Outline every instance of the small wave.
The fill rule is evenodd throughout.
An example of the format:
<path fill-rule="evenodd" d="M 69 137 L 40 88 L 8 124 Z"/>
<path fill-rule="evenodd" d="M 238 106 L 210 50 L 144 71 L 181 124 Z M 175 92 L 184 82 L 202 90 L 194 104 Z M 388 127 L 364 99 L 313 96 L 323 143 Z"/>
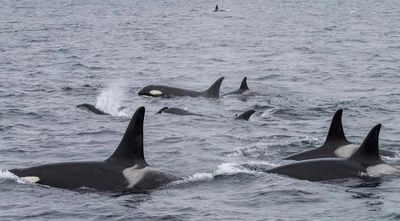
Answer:
<path fill-rule="evenodd" d="M 15 181 L 20 184 L 26 184 L 26 181 L 23 180 L 19 178 L 19 177 L 7 170 L 4 169 L 0 171 L 0 180 L 10 180 Z"/>
<path fill-rule="evenodd" d="M 239 147 L 237 148 L 233 151 L 229 153 L 228 154 L 229 157 L 242 157 L 240 156 L 247 157 L 254 157 L 256 158 L 262 156 L 268 155 L 268 148 L 267 144 L 259 142 L 255 144 L 257 145 L 251 145 Z"/>
<path fill-rule="evenodd" d="M 258 172 L 250 170 L 249 170 L 237 163 L 223 163 L 219 165 L 218 165 L 217 169 L 214 171 L 210 173 L 196 173 L 192 175 L 187 178 L 173 182 L 172 185 L 176 185 L 195 182 L 201 182 L 211 180 L 215 178 L 215 177 L 224 176 L 230 176 L 238 174 L 255 174 Z"/>

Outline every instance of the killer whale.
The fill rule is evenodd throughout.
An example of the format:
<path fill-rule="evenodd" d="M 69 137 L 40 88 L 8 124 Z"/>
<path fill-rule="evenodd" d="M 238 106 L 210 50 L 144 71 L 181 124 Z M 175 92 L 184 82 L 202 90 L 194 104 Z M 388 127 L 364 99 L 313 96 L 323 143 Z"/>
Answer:
<path fill-rule="evenodd" d="M 215 7 L 213 12 L 227 12 L 230 10 L 227 10 L 219 9 L 218 3 Z"/>
<path fill-rule="evenodd" d="M 93 105 L 85 103 L 81 104 L 80 104 L 75 107 L 77 107 L 83 110 L 86 110 L 93 113 L 100 115 L 108 115 L 110 114 L 106 113 L 105 112 L 100 110 Z"/>
<path fill-rule="evenodd" d="M 379 146 L 378 142 L 379 138 L 379 134 L 381 127 L 381 123 L 373 127 L 364 141 L 353 155 L 348 158 L 324 158 L 307 160 L 296 162 L 292 164 L 285 165 L 266 170 L 265 172 L 289 176 L 290 177 L 304 180 L 315 181 L 322 181 L 338 179 L 353 178 L 359 178 L 364 179 L 381 177 L 383 175 L 398 173 L 398 170 L 388 165 L 380 158 L 379 151 Z"/>
<path fill-rule="evenodd" d="M 159 187 L 179 178 L 173 175 L 159 171 L 149 166 L 144 158 L 143 145 L 143 124 L 145 111 L 145 107 L 139 107 L 136 111 L 132 118 L 120 143 L 112 155 L 107 159 L 103 161 L 71 162 L 48 164 L 22 169 L 11 169 L 9 171 L 27 181 L 65 189 L 76 189 L 81 187 L 85 187 L 107 191 L 127 191 L 131 192 L 138 191 L 147 191 Z"/>
<path fill-rule="evenodd" d="M 180 96 L 201 97 L 199 96 L 214 98 L 219 98 L 220 87 L 222 82 L 224 79 L 224 77 L 222 77 L 217 80 L 206 90 L 201 92 L 185 89 L 160 85 L 150 85 L 146 86 L 138 92 L 138 95 L 145 95 L 155 97 L 173 97 Z"/>
<path fill-rule="evenodd" d="M 178 115 L 188 115 L 203 116 L 203 115 L 190 112 L 186 110 L 180 108 L 170 107 L 172 108 L 166 107 L 164 107 L 160 109 L 156 114 L 166 113 Z"/>
<path fill-rule="evenodd" d="M 247 111 L 246 111 L 238 116 L 235 116 L 234 120 L 235 119 L 240 120 L 244 120 L 248 121 L 251 116 L 256 112 L 256 111 L 252 109 Z"/>
<path fill-rule="evenodd" d="M 215 7 L 214 12 L 218 12 L 219 10 L 218 3 Z"/>
<path fill-rule="evenodd" d="M 223 96 L 235 94 L 243 94 L 248 91 L 250 90 L 247 84 L 247 77 L 244 77 L 238 90 L 232 91 L 222 95 Z"/>
<path fill-rule="evenodd" d="M 348 158 L 358 149 L 359 145 L 349 142 L 346 138 L 343 128 L 342 121 L 342 117 L 343 109 L 338 109 L 335 113 L 332 119 L 330 127 L 327 136 L 323 145 L 319 147 L 312 149 L 293 154 L 282 159 L 289 160 L 303 160 L 319 158 L 332 158 L 336 157 L 343 158 Z M 396 155 L 396 153 L 392 151 L 381 149 L 379 151 L 381 155 L 386 156 L 392 157 Z"/>

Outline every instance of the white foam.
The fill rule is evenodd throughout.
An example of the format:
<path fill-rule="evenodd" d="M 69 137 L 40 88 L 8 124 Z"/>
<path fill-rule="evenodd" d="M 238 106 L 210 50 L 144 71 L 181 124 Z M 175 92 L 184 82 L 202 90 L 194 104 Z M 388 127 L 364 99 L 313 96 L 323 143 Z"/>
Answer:
<path fill-rule="evenodd" d="M 192 175 L 185 179 L 173 182 L 173 184 L 180 184 L 194 182 L 200 182 L 214 179 L 217 176 L 228 175 L 233 175 L 241 173 L 252 174 L 258 173 L 257 172 L 242 168 L 239 168 L 240 164 L 236 163 L 223 163 L 219 165 L 218 165 L 217 169 L 214 171 L 210 173 L 196 173 Z"/>
<path fill-rule="evenodd" d="M 344 158 L 348 158 L 353 155 L 354 152 L 358 150 L 359 146 L 359 145 L 354 144 L 351 144 L 347 145 L 340 147 L 335 150 L 335 154 L 337 157 Z"/>
<path fill-rule="evenodd" d="M 368 176 L 373 177 L 379 177 L 383 175 L 387 175 L 394 174 L 399 172 L 399 170 L 386 164 L 378 164 L 380 165 L 371 166 L 366 168 L 366 169 Z"/>
<path fill-rule="evenodd" d="M 12 180 L 15 181 L 20 184 L 26 184 L 26 181 L 23 180 L 19 178 L 19 177 L 7 170 L 1 170 L 0 175 L 0 179 L 8 180 Z"/>
<path fill-rule="evenodd" d="M 125 92 L 125 82 L 121 80 L 112 83 L 107 87 L 103 90 L 97 98 L 96 104 L 95 107 L 113 116 L 126 116 L 126 114 L 120 111 L 121 104 L 124 98 Z"/>

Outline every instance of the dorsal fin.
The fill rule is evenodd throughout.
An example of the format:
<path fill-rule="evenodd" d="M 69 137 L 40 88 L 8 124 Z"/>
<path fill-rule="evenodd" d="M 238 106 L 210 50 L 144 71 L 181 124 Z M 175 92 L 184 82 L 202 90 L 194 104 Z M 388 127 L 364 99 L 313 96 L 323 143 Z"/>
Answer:
<path fill-rule="evenodd" d="M 167 109 L 168 109 L 168 107 L 164 107 L 162 108 L 157 112 L 156 113 L 156 114 L 160 114 Z"/>
<path fill-rule="evenodd" d="M 220 78 L 211 85 L 204 93 L 205 93 L 210 97 L 219 98 L 219 95 L 221 84 L 224 79 L 224 77 L 222 77 Z"/>
<path fill-rule="evenodd" d="M 247 83 L 247 77 L 244 77 L 240 86 L 239 90 L 249 90 Z"/>
<path fill-rule="evenodd" d="M 363 163 L 363 164 L 372 165 L 378 161 L 381 160 L 379 154 L 379 135 L 381 127 L 381 124 L 377 124 L 377 125 L 373 127 L 359 148 L 350 158 L 352 160 Z"/>
<path fill-rule="evenodd" d="M 330 127 L 324 144 L 323 147 L 331 147 L 333 143 L 338 143 L 343 145 L 350 144 L 350 142 L 346 139 L 343 128 L 342 121 L 342 115 L 343 111 L 344 110 L 341 109 L 337 110 L 332 119 Z"/>
<path fill-rule="evenodd" d="M 144 157 L 143 146 L 143 124 L 145 111 L 145 107 L 139 107 L 136 111 L 132 118 L 120 143 L 114 152 L 108 160 L 109 161 L 115 161 L 119 163 L 123 163 L 131 165 L 139 164 L 142 165 L 147 165 Z"/>
<path fill-rule="evenodd" d="M 255 110 L 251 109 L 252 110 L 249 110 L 239 115 L 240 116 L 235 117 L 235 119 L 239 119 L 246 120 L 248 121 L 251 116 L 251 115 L 255 113 Z"/>

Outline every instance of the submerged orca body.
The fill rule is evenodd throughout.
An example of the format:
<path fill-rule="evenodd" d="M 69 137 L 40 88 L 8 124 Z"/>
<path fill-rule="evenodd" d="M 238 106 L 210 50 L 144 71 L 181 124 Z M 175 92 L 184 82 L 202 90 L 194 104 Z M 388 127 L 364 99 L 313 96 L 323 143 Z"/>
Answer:
<path fill-rule="evenodd" d="M 351 143 L 346 139 L 343 128 L 342 121 L 342 116 L 343 110 L 339 109 L 334 115 L 325 141 L 323 145 L 317 148 L 312 149 L 300 152 L 289 156 L 284 158 L 286 160 L 305 160 L 319 158 L 349 158 L 359 147 L 359 145 Z M 388 156 L 392 157 L 396 155 L 394 152 L 386 150 L 380 150 L 380 154 L 384 156 Z"/>
<path fill-rule="evenodd" d="M 325 158 L 301 161 L 291 164 L 281 166 L 267 170 L 266 172 L 278 174 L 304 180 L 315 181 L 323 181 L 337 179 L 342 179 L 355 177 L 356 178 L 376 178 L 383 175 L 397 173 L 398 170 L 388 165 L 380 158 L 378 141 L 381 125 L 377 124 L 370 132 L 356 152 L 350 157 L 345 159 L 335 158 Z"/>
<path fill-rule="evenodd" d="M 177 108 L 172 107 L 172 108 L 167 107 L 163 107 L 163 108 L 159 110 L 156 114 L 166 113 L 178 115 L 187 115 L 204 116 L 199 114 L 193 113 L 183 109 Z"/>
<path fill-rule="evenodd" d="M 235 94 L 243 94 L 248 91 L 250 90 L 247 84 L 247 77 L 244 77 L 238 90 L 233 91 L 225 94 L 223 94 L 223 96 Z"/>
<path fill-rule="evenodd" d="M 145 87 L 138 92 L 138 95 L 144 95 L 156 97 L 173 97 L 180 96 L 201 97 L 199 96 L 214 98 L 219 98 L 220 87 L 222 82 L 224 79 L 224 77 L 221 77 L 210 86 L 207 90 L 200 92 L 191 90 L 172 87 L 160 85 L 150 85 Z"/>
<path fill-rule="evenodd" d="M 110 115 L 106 113 L 105 112 L 100 110 L 93 105 L 85 103 L 77 105 L 77 107 L 83 110 L 84 110 L 100 115 Z"/>
<path fill-rule="evenodd" d="M 12 169 L 11 172 L 27 181 L 55 187 L 67 189 L 74 189 L 82 187 L 94 188 L 98 190 L 115 191 L 144 191 L 157 188 L 179 178 L 172 175 L 158 171 L 147 164 L 144 157 L 143 146 L 143 126 L 145 107 L 140 107 L 133 116 L 120 143 L 114 153 L 106 161 L 76 162 L 68 162 L 42 165 L 23 169 Z"/>
<path fill-rule="evenodd" d="M 244 120 L 248 121 L 251 116 L 255 113 L 255 110 L 251 109 L 252 110 L 249 110 L 243 113 L 238 116 L 235 117 L 235 119 L 240 120 Z"/>

